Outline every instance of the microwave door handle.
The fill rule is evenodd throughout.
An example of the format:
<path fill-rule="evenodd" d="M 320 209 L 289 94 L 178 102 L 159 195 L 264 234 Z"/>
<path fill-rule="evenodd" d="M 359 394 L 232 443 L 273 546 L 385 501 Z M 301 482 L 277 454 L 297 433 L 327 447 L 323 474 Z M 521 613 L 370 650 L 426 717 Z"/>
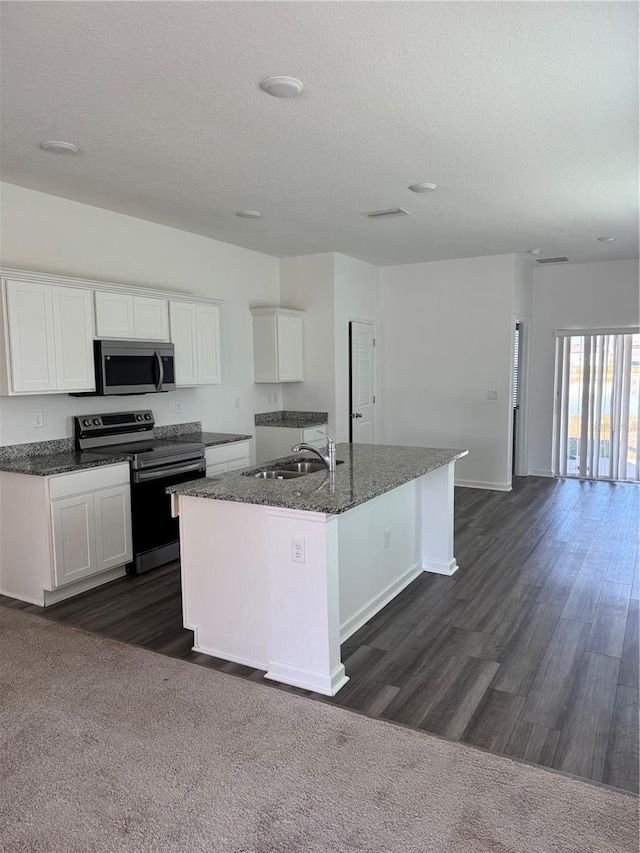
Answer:
<path fill-rule="evenodd" d="M 155 355 L 157 361 L 159 373 L 159 378 L 156 387 L 157 392 L 162 390 L 164 378 L 164 367 L 160 353 L 157 349 Z"/>

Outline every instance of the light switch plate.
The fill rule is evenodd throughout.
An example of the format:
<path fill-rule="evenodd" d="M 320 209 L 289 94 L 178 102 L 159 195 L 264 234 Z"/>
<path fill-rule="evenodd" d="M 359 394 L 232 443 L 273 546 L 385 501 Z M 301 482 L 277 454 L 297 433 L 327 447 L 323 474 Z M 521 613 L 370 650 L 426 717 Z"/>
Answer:
<path fill-rule="evenodd" d="M 497 389 L 489 389 L 487 392 L 487 399 L 490 400 L 498 400 L 499 398 L 499 393 Z"/>

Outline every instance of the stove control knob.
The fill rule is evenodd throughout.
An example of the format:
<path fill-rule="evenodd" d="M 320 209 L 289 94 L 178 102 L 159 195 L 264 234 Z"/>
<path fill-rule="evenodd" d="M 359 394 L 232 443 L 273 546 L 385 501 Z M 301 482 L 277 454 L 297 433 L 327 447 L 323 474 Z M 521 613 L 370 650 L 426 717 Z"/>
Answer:
<path fill-rule="evenodd" d="M 143 420 L 143 416 L 140 414 L 139 413 L 136 417 L 136 418 L 138 421 L 142 421 Z"/>
<path fill-rule="evenodd" d="M 93 420 L 93 424 L 97 426 L 100 426 L 101 424 L 101 420 L 98 418 L 97 418 Z"/>
<path fill-rule="evenodd" d="M 146 420 L 151 420 L 152 418 L 151 414 L 150 413 L 146 413 L 144 417 L 145 417 Z"/>
<path fill-rule="evenodd" d="M 89 419 L 84 419 L 83 422 L 83 426 L 90 426 L 91 424 L 91 420 Z"/>

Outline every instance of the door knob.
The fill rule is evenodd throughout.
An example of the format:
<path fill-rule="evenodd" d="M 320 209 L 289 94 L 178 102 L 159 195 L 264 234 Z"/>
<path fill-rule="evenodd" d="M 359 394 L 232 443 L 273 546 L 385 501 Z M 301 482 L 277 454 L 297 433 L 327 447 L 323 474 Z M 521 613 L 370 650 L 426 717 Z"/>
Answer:
<path fill-rule="evenodd" d="M 361 413 L 353 413 L 351 417 L 355 419 L 364 417 L 363 416 L 363 414 Z"/>

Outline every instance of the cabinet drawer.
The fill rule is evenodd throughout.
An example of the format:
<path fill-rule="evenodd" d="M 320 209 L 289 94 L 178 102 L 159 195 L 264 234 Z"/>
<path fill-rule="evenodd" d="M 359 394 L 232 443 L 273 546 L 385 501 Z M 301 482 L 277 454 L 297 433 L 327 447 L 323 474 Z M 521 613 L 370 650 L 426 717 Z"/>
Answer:
<path fill-rule="evenodd" d="M 246 460 L 244 464 L 248 465 L 250 457 L 249 442 L 245 441 L 230 444 L 205 448 L 205 456 L 207 467 L 220 463 L 227 462 L 231 463 L 235 461 Z"/>
<path fill-rule="evenodd" d="M 67 474 L 56 475 L 49 478 L 49 497 L 53 500 L 123 484 L 128 484 L 130 480 L 129 463 L 119 463 L 114 465 L 110 465 Z"/>

